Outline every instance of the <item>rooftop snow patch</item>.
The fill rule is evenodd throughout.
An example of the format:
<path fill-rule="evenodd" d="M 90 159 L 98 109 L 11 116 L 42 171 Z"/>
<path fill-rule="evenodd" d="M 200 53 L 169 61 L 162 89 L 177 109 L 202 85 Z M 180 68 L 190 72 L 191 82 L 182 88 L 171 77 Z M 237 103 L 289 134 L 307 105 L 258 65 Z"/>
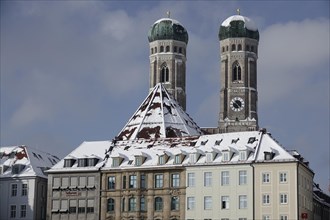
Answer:
<path fill-rule="evenodd" d="M 220 26 L 229 27 L 231 22 L 234 21 L 243 21 L 245 25 L 245 29 L 246 28 L 249 30 L 253 31 L 257 31 L 258 29 L 256 25 L 250 18 L 239 15 L 234 15 L 228 18 L 224 21 L 223 22 Z"/>
<path fill-rule="evenodd" d="M 158 83 L 143 102 L 122 130 L 117 137 L 120 140 L 149 139 L 182 137 L 189 136 L 198 136 L 203 134 L 200 128 L 193 120 L 169 94 L 161 83 Z"/>

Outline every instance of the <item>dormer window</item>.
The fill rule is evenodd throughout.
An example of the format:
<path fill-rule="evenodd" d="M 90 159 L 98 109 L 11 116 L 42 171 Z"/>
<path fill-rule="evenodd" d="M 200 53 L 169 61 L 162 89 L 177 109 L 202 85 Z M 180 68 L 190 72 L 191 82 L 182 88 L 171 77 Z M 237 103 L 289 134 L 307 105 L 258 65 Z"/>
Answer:
<path fill-rule="evenodd" d="M 87 163 L 87 159 L 85 158 L 81 158 L 79 159 L 78 160 L 78 167 L 86 167 Z"/>
<path fill-rule="evenodd" d="M 95 166 L 99 160 L 98 158 L 88 158 L 87 162 L 87 166 L 92 167 L 90 166 Z"/>
<path fill-rule="evenodd" d="M 239 154 L 239 160 L 243 161 L 247 159 L 247 151 L 243 150 L 244 151 L 240 151 Z"/>
<path fill-rule="evenodd" d="M 75 160 L 73 159 L 64 159 L 64 167 L 72 167 L 75 162 Z"/>
<path fill-rule="evenodd" d="M 213 153 L 212 152 L 208 152 L 207 154 L 206 152 L 206 162 L 208 163 L 213 162 Z"/>
<path fill-rule="evenodd" d="M 12 166 L 12 174 L 17 174 L 21 172 L 25 167 L 25 165 L 21 164 L 16 164 Z"/>
<path fill-rule="evenodd" d="M 192 153 L 190 154 L 189 155 L 189 162 L 193 164 L 197 162 L 197 157 L 196 153 Z"/>
<path fill-rule="evenodd" d="M 270 152 L 264 152 L 264 160 L 269 161 L 267 160 L 272 160 L 274 158 L 275 154 L 276 153 Z"/>
<path fill-rule="evenodd" d="M 229 160 L 229 155 L 230 157 L 229 153 L 230 155 L 229 151 L 225 151 L 224 153 L 223 151 L 222 160 L 224 162 L 228 162 Z"/>
<path fill-rule="evenodd" d="M 135 166 L 141 166 L 143 163 L 145 158 L 141 156 L 135 156 Z"/>
<path fill-rule="evenodd" d="M 179 155 L 175 155 L 174 160 L 174 164 L 181 164 L 182 157 L 181 154 L 177 154 Z"/>
<path fill-rule="evenodd" d="M 0 174 L 2 174 L 6 172 L 6 171 L 9 167 L 10 166 L 2 165 L 0 167 Z"/>
<path fill-rule="evenodd" d="M 123 158 L 119 157 L 113 157 L 112 160 L 113 158 L 112 163 L 112 167 L 119 167 L 123 160 Z"/>

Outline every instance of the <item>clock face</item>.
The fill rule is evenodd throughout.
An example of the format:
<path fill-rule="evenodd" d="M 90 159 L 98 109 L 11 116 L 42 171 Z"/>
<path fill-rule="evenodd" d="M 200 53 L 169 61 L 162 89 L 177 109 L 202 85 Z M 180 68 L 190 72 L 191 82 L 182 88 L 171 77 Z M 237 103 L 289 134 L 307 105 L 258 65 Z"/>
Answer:
<path fill-rule="evenodd" d="M 244 106 L 244 100 L 242 98 L 238 97 L 235 97 L 231 100 L 230 105 L 231 109 L 236 112 L 243 110 Z"/>

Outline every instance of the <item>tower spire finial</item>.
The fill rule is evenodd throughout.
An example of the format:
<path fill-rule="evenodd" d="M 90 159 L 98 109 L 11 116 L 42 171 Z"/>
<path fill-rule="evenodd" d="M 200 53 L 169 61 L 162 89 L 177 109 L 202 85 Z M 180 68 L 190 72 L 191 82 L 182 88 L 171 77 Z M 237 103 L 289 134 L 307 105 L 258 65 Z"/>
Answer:
<path fill-rule="evenodd" d="M 238 7 L 237 12 L 237 14 L 240 15 L 240 9 Z"/>
<path fill-rule="evenodd" d="M 167 11 L 166 13 L 168 18 L 170 18 L 170 11 Z"/>

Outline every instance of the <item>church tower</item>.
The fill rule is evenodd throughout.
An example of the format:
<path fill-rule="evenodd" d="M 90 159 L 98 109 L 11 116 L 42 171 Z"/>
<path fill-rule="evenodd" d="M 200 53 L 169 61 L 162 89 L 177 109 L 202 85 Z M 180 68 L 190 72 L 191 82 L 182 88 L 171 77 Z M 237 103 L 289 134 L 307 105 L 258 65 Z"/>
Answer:
<path fill-rule="evenodd" d="M 149 90 L 151 91 L 157 83 L 162 83 L 171 95 L 181 106 L 186 111 L 186 94 L 185 90 L 186 86 L 186 51 L 188 40 L 188 34 L 185 28 L 176 20 L 169 18 L 169 11 L 168 13 L 168 18 L 163 18 L 155 22 L 150 29 L 148 35 L 150 50 L 150 81 Z"/>
<path fill-rule="evenodd" d="M 219 34 L 221 61 L 221 79 L 220 102 L 219 127 L 220 133 L 258 130 L 257 97 L 258 99 L 257 86 L 257 67 L 258 51 L 259 33 L 257 28 L 253 21 L 247 17 L 241 16 L 238 9 L 238 15 L 235 15 L 228 18 L 221 24 Z"/>

